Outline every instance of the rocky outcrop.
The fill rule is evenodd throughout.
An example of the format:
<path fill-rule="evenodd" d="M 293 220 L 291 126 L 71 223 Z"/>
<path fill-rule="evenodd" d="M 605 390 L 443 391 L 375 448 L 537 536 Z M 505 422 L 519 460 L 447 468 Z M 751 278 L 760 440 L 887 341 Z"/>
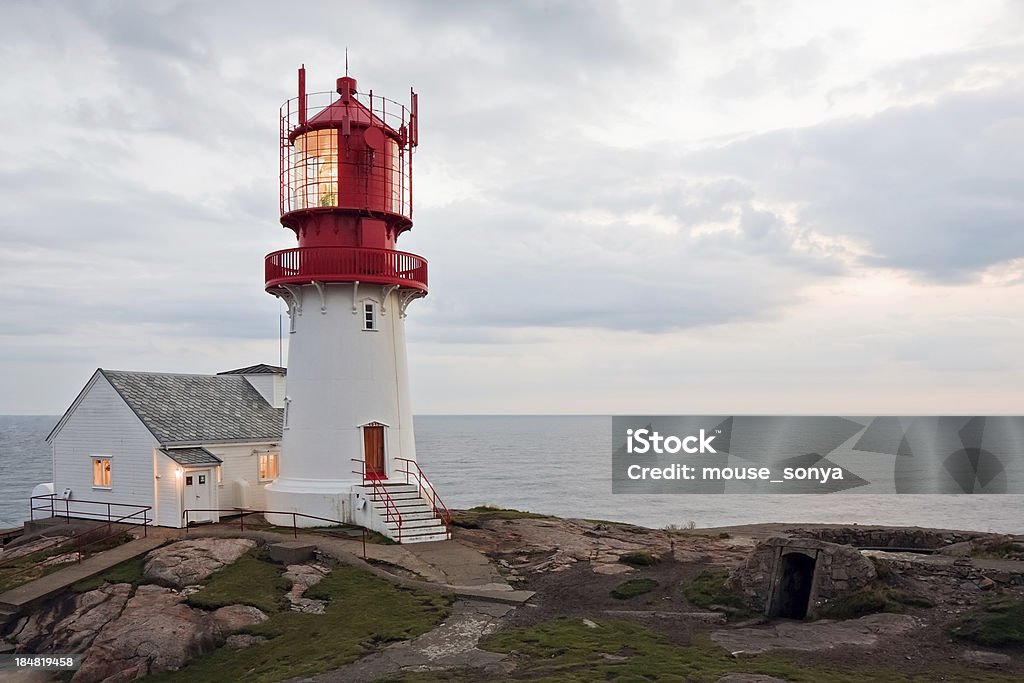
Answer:
<path fill-rule="evenodd" d="M 814 539 L 841 545 L 849 545 L 861 548 L 873 548 L 878 547 L 893 548 L 936 549 L 952 544 L 964 542 L 987 535 L 981 532 L 946 531 L 920 528 L 844 526 L 840 527 L 801 528 L 789 531 L 793 536 Z"/>
<path fill-rule="evenodd" d="M 193 657 L 211 650 L 216 646 L 220 633 L 217 622 L 206 613 L 183 604 L 181 595 L 167 588 L 151 585 L 142 585 L 128 602 L 120 616 L 100 631 L 87 652 L 81 667 L 72 679 L 73 683 L 94 683 L 132 680 L 159 671 L 178 669 Z"/>
<path fill-rule="evenodd" d="M 330 570 L 326 567 L 319 565 L 305 565 L 297 564 L 288 566 L 283 576 L 292 582 L 292 586 L 286 595 L 292 610 L 307 613 L 320 614 L 324 613 L 326 606 L 326 601 L 311 599 L 304 596 L 309 587 L 319 582 Z"/>
<path fill-rule="evenodd" d="M 210 616 L 220 631 L 225 633 L 233 631 L 265 621 L 269 618 L 266 614 L 256 607 L 245 605 L 230 605 L 215 610 Z"/>
<path fill-rule="evenodd" d="M 749 656 L 776 650 L 821 651 L 831 650 L 841 646 L 870 647 L 920 628 L 922 622 L 908 615 L 886 614 L 875 614 L 852 620 L 838 622 L 826 621 L 807 623 L 785 621 L 764 626 L 713 631 L 710 640 L 729 651 L 733 656 Z"/>
<path fill-rule="evenodd" d="M 181 587 L 198 584 L 223 567 L 234 562 L 246 552 L 255 547 L 255 541 L 248 539 L 203 538 L 176 542 L 153 551 L 149 555 L 145 565 L 144 573 L 147 578 L 172 586 Z"/>
<path fill-rule="evenodd" d="M 131 595 L 132 588 L 131 584 L 105 584 L 100 588 L 80 594 L 71 594 L 30 615 L 11 637 L 18 646 L 20 651 L 57 653 L 66 652 L 84 652 L 104 627 L 122 613 Z"/>

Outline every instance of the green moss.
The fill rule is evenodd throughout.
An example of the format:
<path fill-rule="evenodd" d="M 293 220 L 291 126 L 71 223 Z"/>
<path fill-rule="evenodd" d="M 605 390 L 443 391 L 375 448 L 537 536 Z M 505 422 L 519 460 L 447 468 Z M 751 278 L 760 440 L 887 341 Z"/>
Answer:
<path fill-rule="evenodd" d="M 683 587 L 683 595 L 692 605 L 706 609 L 714 609 L 724 611 L 732 617 L 748 616 L 750 613 L 742 596 L 728 588 L 726 584 L 729 574 L 727 570 L 721 569 L 710 569 L 702 572 L 692 581 Z"/>
<path fill-rule="evenodd" d="M 951 634 L 959 639 L 986 646 L 1000 646 L 1024 649 L 1024 601 L 999 597 L 989 599 L 982 605 L 961 617 L 951 628 Z"/>
<path fill-rule="evenodd" d="M 492 520 L 537 519 L 550 519 L 552 516 L 536 513 L 487 505 L 481 505 L 462 511 L 453 511 L 452 525 L 465 528 L 479 528 L 481 523 Z"/>
<path fill-rule="evenodd" d="M 187 598 L 187 602 L 194 607 L 210 610 L 233 604 L 243 604 L 255 607 L 269 614 L 286 608 L 288 604 L 285 595 L 291 586 L 290 582 L 282 576 L 285 568 L 259 558 L 251 552 L 242 556 L 236 561 L 212 575 L 202 589 Z"/>
<path fill-rule="evenodd" d="M 875 586 L 860 592 L 844 596 L 834 601 L 820 611 L 819 616 L 832 619 L 850 619 L 880 612 L 900 613 L 904 611 L 906 606 L 923 607 L 929 608 L 934 606 L 934 602 L 927 598 L 904 591 L 880 586 Z"/>
<path fill-rule="evenodd" d="M 580 619 L 563 618 L 535 626 L 506 630 L 485 638 L 480 645 L 485 649 L 515 655 L 516 679 L 547 682 L 638 681 L 687 681 L 713 683 L 726 674 L 739 672 L 772 676 L 797 683 L 858 683 L 868 680 L 878 683 L 924 683 L 937 680 L 980 681 L 1012 681 L 1013 675 L 973 670 L 961 665 L 940 663 L 910 675 L 867 663 L 810 665 L 786 653 L 772 653 L 735 658 L 703 636 L 686 646 L 670 643 L 662 635 L 636 623 L 623 621 L 597 621 L 598 628 L 590 628 Z M 407 683 L 429 683 L 448 680 L 467 681 L 481 680 L 478 672 L 460 672 L 411 674 L 385 679 Z"/>
<path fill-rule="evenodd" d="M 637 567 L 651 566 L 660 562 L 660 558 L 645 551 L 639 551 L 635 552 L 630 552 L 619 556 L 618 561 L 622 563 Z"/>
<path fill-rule="evenodd" d="M 404 589 L 353 567 L 343 566 L 336 568 L 308 592 L 307 596 L 329 601 L 325 613 L 319 615 L 285 611 L 273 614 L 266 622 L 244 629 L 245 633 L 267 637 L 268 641 L 257 646 L 238 650 L 223 648 L 195 659 L 179 671 L 148 677 L 148 681 L 169 683 L 202 681 L 206 683 L 267 683 L 298 677 L 310 676 L 341 667 L 378 648 L 382 643 L 414 637 L 432 628 L 450 614 L 451 597 Z"/>
<path fill-rule="evenodd" d="M 623 600 L 627 599 L 651 592 L 659 585 L 656 580 L 648 578 L 639 578 L 625 581 L 611 591 L 611 595 L 617 599 Z"/>
<path fill-rule="evenodd" d="M 140 556 L 120 563 L 98 575 L 78 582 L 71 587 L 72 591 L 79 593 L 97 589 L 105 583 L 129 583 L 136 586 L 147 582 L 144 574 L 145 556 Z"/>

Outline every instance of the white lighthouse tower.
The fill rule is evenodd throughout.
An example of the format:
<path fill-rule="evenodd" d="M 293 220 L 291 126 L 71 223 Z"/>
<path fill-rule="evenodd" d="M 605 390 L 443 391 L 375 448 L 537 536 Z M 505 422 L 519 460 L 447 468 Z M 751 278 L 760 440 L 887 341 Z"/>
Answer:
<path fill-rule="evenodd" d="M 300 526 L 321 526 L 333 521 L 360 524 L 404 542 L 447 539 L 449 515 L 416 461 L 406 357 L 404 321 L 409 304 L 427 293 L 427 263 L 422 257 L 394 249 L 399 236 L 412 227 L 412 153 L 418 142 L 417 95 L 412 93 L 409 107 L 358 89 L 354 77 L 338 77 L 336 92 L 306 93 L 304 68 L 299 69 L 298 96 L 281 107 L 280 213 L 282 226 L 295 232 L 298 245 L 266 256 L 266 290 L 286 302 L 290 319 L 287 387 L 279 476 L 265 491 L 270 522 L 291 525 L 294 516 Z"/>

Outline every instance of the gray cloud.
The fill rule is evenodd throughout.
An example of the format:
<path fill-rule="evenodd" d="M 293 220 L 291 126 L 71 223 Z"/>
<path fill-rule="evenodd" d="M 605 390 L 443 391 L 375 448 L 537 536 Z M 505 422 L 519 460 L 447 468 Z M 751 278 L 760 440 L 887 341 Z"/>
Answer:
<path fill-rule="evenodd" d="M 277 302 L 261 291 L 263 254 L 294 243 L 277 222 L 277 110 L 295 91 L 295 66 L 306 61 L 312 90 L 329 89 L 342 67 L 347 44 L 360 86 L 403 100 L 411 83 L 422 94 L 422 142 L 416 176 L 434 195 L 420 194 L 416 228 L 399 247 L 424 254 L 431 262 L 432 295 L 413 307 L 409 338 L 437 344 L 474 343 L 501 355 L 510 336 L 541 349 L 550 338 L 531 329 L 566 329 L 592 342 L 633 330 L 651 336 L 782 318 L 803 305 L 806 289 L 865 268 L 881 266 L 943 282 L 971 282 L 980 270 L 1024 255 L 1021 229 L 1021 42 L 1008 30 L 992 28 L 1004 43 L 886 63 L 867 77 L 831 82 L 837 51 L 857 48 L 859 33 L 835 31 L 776 46 L 775 10 L 759 3 L 421 2 L 351 5 L 309 2 L 295 15 L 270 2 L 187 3 L 15 2 L 0 6 L 0 63 L 11 81 L 0 97 L 0 123 L 13 132 L 0 167 L 0 265 L 6 284 L 0 335 L 6 355 L 26 366 L 35 349 L 52 349 L 52 367 L 110 357 L 111 349 L 165 369 L 189 369 L 198 349 L 276 348 Z M 836 106 L 874 92 L 883 99 L 871 115 L 767 132 L 756 110 L 707 139 L 686 129 L 696 112 L 711 118 L 724 107 L 831 97 Z M 122 336 L 114 347 L 95 331 L 116 328 Z M 165 343 L 178 346 L 166 356 L 150 349 Z"/>

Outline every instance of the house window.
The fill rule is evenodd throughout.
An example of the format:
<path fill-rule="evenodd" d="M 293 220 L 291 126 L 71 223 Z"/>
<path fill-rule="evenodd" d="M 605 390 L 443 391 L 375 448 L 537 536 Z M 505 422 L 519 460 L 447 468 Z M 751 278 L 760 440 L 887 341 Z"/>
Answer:
<path fill-rule="evenodd" d="M 111 488 L 111 458 L 107 457 L 95 457 L 92 459 L 93 485 L 94 488 Z"/>
<path fill-rule="evenodd" d="M 258 464 L 259 470 L 259 481 L 270 481 L 278 477 L 278 454 L 270 452 L 259 453 L 259 460 Z"/>
<path fill-rule="evenodd" d="M 371 302 L 366 302 L 364 305 L 364 330 L 377 330 L 377 317 L 376 304 Z"/>

